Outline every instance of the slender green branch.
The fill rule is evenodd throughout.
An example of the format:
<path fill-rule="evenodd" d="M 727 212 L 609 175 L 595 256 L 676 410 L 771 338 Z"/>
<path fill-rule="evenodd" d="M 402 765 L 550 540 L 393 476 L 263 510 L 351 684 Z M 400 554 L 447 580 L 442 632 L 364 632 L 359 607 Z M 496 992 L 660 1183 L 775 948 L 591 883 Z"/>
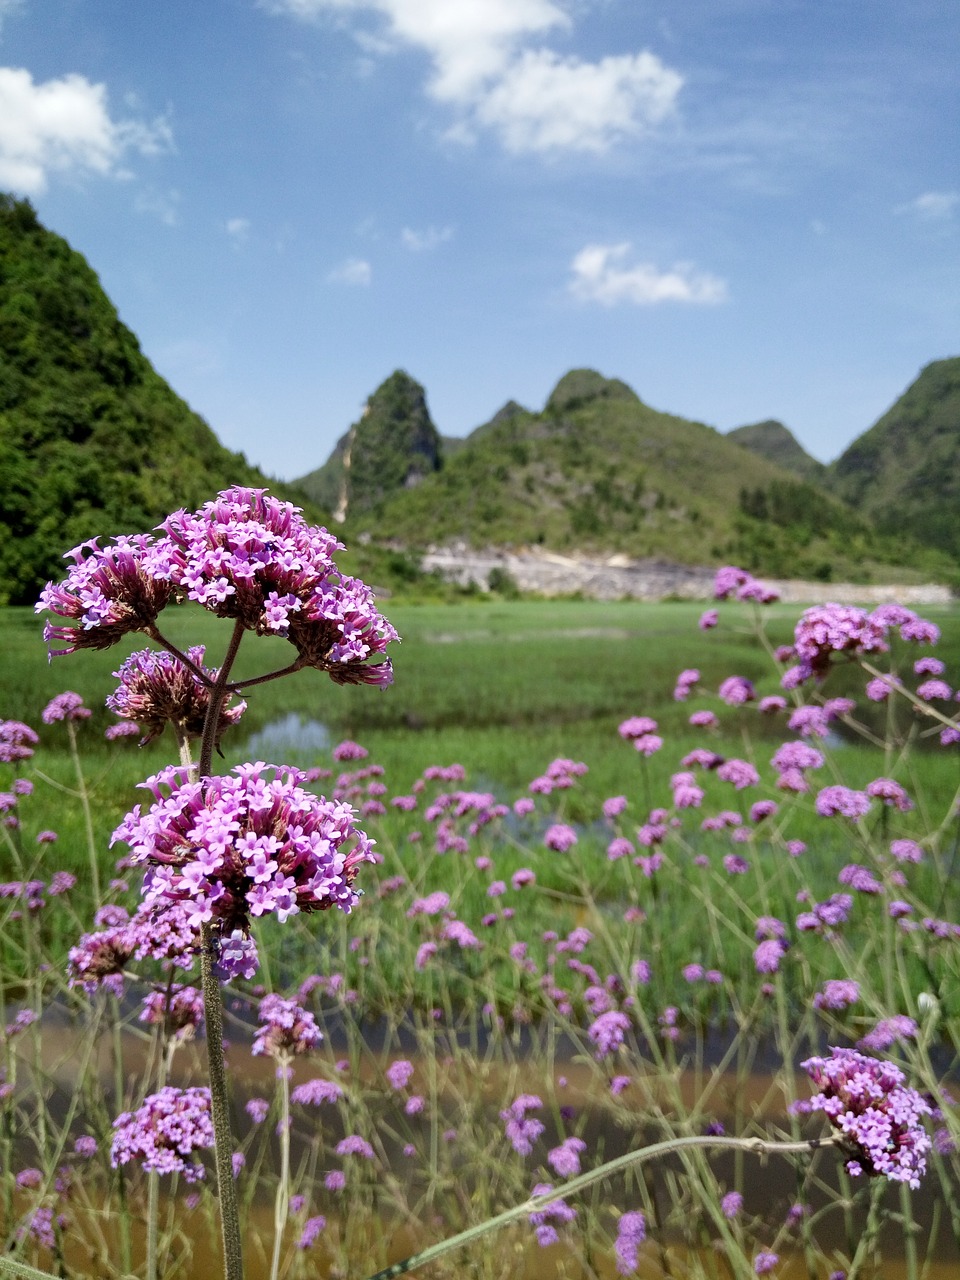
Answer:
<path fill-rule="evenodd" d="M 210 774 L 222 707 L 230 692 L 228 688 L 229 675 L 245 632 L 242 620 L 236 619 L 232 636 L 215 682 L 211 690 L 202 739 L 199 763 L 199 777 L 206 777 Z"/>
<path fill-rule="evenodd" d="M 759 1138 L 741 1138 L 723 1135 L 692 1135 L 668 1139 L 625 1154 L 584 1173 L 547 1193 L 536 1196 L 456 1235 L 427 1248 L 421 1252 L 376 1273 L 368 1280 L 388 1280 L 413 1271 L 452 1250 L 463 1247 L 499 1228 L 579 1192 L 596 1182 L 631 1167 L 674 1152 L 703 1147 L 732 1149 L 751 1153 L 764 1157 L 774 1154 L 791 1154 L 814 1151 L 838 1143 L 839 1135 L 817 1139 L 790 1141 L 772 1141 Z"/>
<path fill-rule="evenodd" d="M 298 658 L 288 666 L 263 675 L 228 683 L 225 688 L 228 693 L 243 693 L 249 688 L 269 682 L 288 675 L 294 674 L 304 668 L 305 664 L 302 658 Z"/>

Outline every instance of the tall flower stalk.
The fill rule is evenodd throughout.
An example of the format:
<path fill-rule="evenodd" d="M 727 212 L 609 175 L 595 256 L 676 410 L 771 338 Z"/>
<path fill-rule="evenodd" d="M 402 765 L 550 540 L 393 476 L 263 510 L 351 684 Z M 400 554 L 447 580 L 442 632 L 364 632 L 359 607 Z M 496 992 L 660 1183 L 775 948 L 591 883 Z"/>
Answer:
<path fill-rule="evenodd" d="M 113 836 L 130 844 L 132 861 L 145 865 L 143 896 L 157 911 L 179 907 L 198 934 L 225 1280 L 241 1280 L 243 1272 L 241 1229 L 233 1173 L 234 1142 L 223 1042 L 222 981 L 257 971 L 256 947 L 249 935 L 251 919 L 274 912 L 281 922 L 295 914 L 336 907 L 349 913 L 358 896 L 352 885 L 361 864 L 371 858 L 370 844 L 346 803 L 330 803 L 304 790 L 300 771 L 257 764 L 240 766 L 231 779 L 212 774 L 213 757 L 221 736 L 244 710 L 227 704 L 240 688 L 230 678 L 245 633 L 283 636 L 297 653 L 288 666 L 250 678 L 251 686 L 311 667 L 326 672 L 336 683 L 387 686 L 393 679 L 385 648 L 398 634 L 376 610 L 371 592 L 361 581 L 339 574 L 332 556 L 341 545 L 324 529 L 306 524 L 299 509 L 255 489 L 227 489 L 195 513 L 176 511 L 151 535 L 120 539 L 102 550 L 95 539 L 67 553 L 73 564 L 63 585 L 47 584 L 38 605 L 61 620 L 44 626 L 52 656 L 109 646 L 133 631 L 147 634 L 163 652 L 133 655 L 117 673 L 121 685 L 108 704 L 118 715 L 143 727 L 146 741 L 173 724 L 181 762 L 143 783 L 155 800 L 145 813 L 136 805 Z M 181 651 L 162 634 L 156 622 L 163 608 L 188 598 L 234 624 L 225 655 L 217 671 L 203 668 L 203 650 Z M 200 733 L 198 765 L 190 762 L 189 741 Z"/>

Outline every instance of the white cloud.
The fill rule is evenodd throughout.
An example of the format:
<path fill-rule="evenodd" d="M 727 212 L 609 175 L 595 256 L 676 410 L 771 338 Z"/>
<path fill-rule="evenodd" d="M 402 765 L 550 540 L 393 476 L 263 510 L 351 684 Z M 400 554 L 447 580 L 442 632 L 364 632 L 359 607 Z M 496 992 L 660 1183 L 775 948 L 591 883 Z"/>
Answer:
<path fill-rule="evenodd" d="M 172 189 L 166 192 L 162 192 L 150 189 L 139 192 L 134 202 L 134 206 L 137 212 L 155 217 L 165 225 L 170 227 L 178 225 L 180 220 L 180 203 L 181 197 L 179 191 Z"/>
<path fill-rule="evenodd" d="M 653 305 L 670 301 L 696 304 L 716 304 L 727 298 L 727 284 L 718 277 L 695 270 L 690 263 L 679 263 L 664 272 L 649 262 L 627 262 L 632 248 L 628 242 L 614 245 L 588 245 L 575 256 L 571 264 L 572 278 L 568 288 L 580 301 L 597 302 L 609 307 L 624 302 L 640 305 Z"/>
<path fill-rule="evenodd" d="M 900 214 L 912 214 L 925 221 L 943 221 L 952 217 L 960 204 L 960 192 L 941 192 L 931 191 L 922 194 L 911 201 L 897 207 L 895 211 Z"/>
<path fill-rule="evenodd" d="M 328 274 L 328 281 L 355 286 L 368 286 L 372 279 L 372 271 L 371 264 L 366 260 L 355 258 L 348 258 Z"/>
<path fill-rule="evenodd" d="M 119 164 L 130 150 L 152 156 L 172 147 L 172 136 L 168 125 L 162 119 L 150 124 L 132 119 L 115 121 L 109 116 L 106 87 L 75 74 L 37 84 L 26 69 L 0 67 L 0 186 L 31 196 L 44 191 L 53 172 L 86 171 L 106 176 L 125 176 Z"/>
<path fill-rule="evenodd" d="M 387 37 L 396 46 L 411 46 L 427 53 L 433 69 L 426 89 L 432 97 L 458 110 L 458 119 L 446 136 L 462 141 L 471 140 L 477 127 L 494 129 L 509 150 L 518 152 L 566 149 L 600 151 L 663 120 L 674 108 L 683 78 L 649 52 L 607 57 L 595 62 L 563 57 L 545 47 L 531 47 L 531 41 L 572 23 L 557 0 L 262 0 L 272 11 L 310 19 L 324 14 L 373 15 L 384 24 Z M 367 49 L 382 49 L 383 37 L 357 33 Z"/>
<path fill-rule="evenodd" d="M 603 151 L 615 142 L 640 132 L 671 114 L 683 79 L 649 52 L 605 58 L 593 64 L 570 58 L 563 59 L 548 50 L 526 51 L 509 66 L 476 106 L 477 119 L 498 129 L 507 148 L 515 152 L 561 149 Z"/>
<path fill-rule="evenodd" d="M 241 217 L 235 217 L 227 220 L 225 224 L 225 229 L 229 237 L 236 243 L 241 243 L 245 241 L 249 234 L 251 224 L 248 219 Z"/>
<path fill-rule="evenodd" d="M 450 240 L 453 235 L 453 228 L 449 226 L 438 228 L 431 225 L 421 232 L 404 226 L 401 232 L 401 242 L 404 247 L 414 252 L 429 251 Z"/>

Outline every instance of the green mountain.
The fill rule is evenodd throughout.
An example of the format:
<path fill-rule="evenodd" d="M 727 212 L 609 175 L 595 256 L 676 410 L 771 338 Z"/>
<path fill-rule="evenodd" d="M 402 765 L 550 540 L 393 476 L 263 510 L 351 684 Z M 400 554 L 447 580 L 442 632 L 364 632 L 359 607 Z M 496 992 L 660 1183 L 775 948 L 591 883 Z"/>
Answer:
<path fill-rule="evenodd" d="M 472 546 L 538 546 L 562 552 L 650 557 L 697 565 L 734 561 L 759 574 L 824 578 L 889 576 L 888 564 L 914 563 L 922 573 L 945 571 L 943 557 L 919 555 L 895 538 L 878 539 L 869 522 L 838 499 L 708 427 L 649 408 L 626 384 L 590 370 L 574 370 L 559 381 L 540 414 L 512 404 L 470 435 L 460 450 L 413 488 L 387 490 L 364 514 L 348 513 L 351 540 L 361 533 L 412 548 L 460 541 Z"/>
<path fill-rule="evenodd" d="M 331 456 L 323 466 L 298 480 L 296 485 L 318 504 L 335 513 L 335 519 L 342 522 L 347 516 L 369 511 L 394 491 L 416 486 L 427 476 L 439 470 L 443 462 L 443 442 L 430 416 L 423 387 L 403 371 L 397 370 L 378 387 L 365 406 L 360 418 L 338 442 Z"/>
<path fill-rule="evenodd" d="M 740 427 L 727 432 L 728 439 L 807 481 L 818 484 L 824 483 L 827 468 L 807 453 L 786 426 L 777 420 L 766 420 L 758 423 Z"/>
<path fill-rule="evenodd" d="M 868 431 L 856 439 L 830 468 L 829 481 L 836 494 L 874 520 L 879 529 L 894 534 L 905 532 L 922 543 L 941 549 L 960 560 L 960 356 L 931 362 L 885 415 Z"/>
<path fill-rule="evenodd" d="M 63 552 L 89 538 L 150 530 L 173 509 L 198 506 L 234 482 L 281 489 L 239 455 L 223 448 L 208 425 L 174 394 L 145 358 L 134 335 L 122 323 L 85 259 L 39 223 L 30 203 L 0 195 L 0 468 L 5 479 L 0 491 L 0 603 L 33 603 L 46 580 L 64 576 Z"/>

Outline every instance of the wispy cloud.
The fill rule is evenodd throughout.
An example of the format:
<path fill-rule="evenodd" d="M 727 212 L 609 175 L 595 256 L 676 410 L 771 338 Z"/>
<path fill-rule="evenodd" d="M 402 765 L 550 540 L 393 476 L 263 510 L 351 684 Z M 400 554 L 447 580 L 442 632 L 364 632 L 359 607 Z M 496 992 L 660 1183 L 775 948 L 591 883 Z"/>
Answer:
<path fill-rule="evenodd" d="M 53 173 L 90 172 L 103 176 L 126 176 L 121 164 L 130 151 L 153 156 L 172 148 L 172 135 L 168 123 L 160 118 L 150 123 L 132 118 L 115 120 L 109 115 L 106 86 L 92 83 L 81 75 L 73 74 L 36 84 L 28 70 L 17 68 L 0 68 L 0 185 L 29 196 L 44 192 Z"/>
<path fill-rule="evenodd" d="M 369 261 L 352 257 L 347 259 L 331 271 L 327 277 L 330 282 L 356 286 L 369 286 L 372 280 L 372 269 Z"/>
<path fill-rule="evenodd" d="M 603 58 L 595 62 L 564 56 L 531 42 L 572 24 L 566 12 L 552 0 L 263 0 L 271 11 L 310 19 L 325 14 L 353 15 L 355 19 L 373 16 L 385 27 L 387 46 L 414 46 L 427 54 L 433 68 L 425 89 L 434 99 L 450 106 L 458 116 L 447 137 L 470 142 L 480 130 L 492 130 L 512 152 L 603 151 L 660 123 L 674 111 L 683 78 L 649 51 Z M 384 50 L 384 37 L 357 31 L 366 49 Z"/>
<path fill-rule="evenodd" d="M 422 252 L 434 250 L 442 244 L 451 240 L 453 235 L 453 228 L 449 226 L 438 228 L 431 225 L 421 231 L 405 227 L 401 231 L 401 242 L 403 247 L 414 252 Z"/>
<path fill-rule="evenodd" d="M 728 294 L 726 283 L 714 275 L 698 271 L 690 263 L 678 263 L 663 271 L 651 262 L 629 262 L 632 247 L 628 242 L 610 245 L 594 244 L 586 246 L 574 258 L 571 264 L 570 292 L 581 301 L 599 303 L 608 307 L 621 303 L 640 305 L 654 305 L 666 302 L 679 302 L 693 304 L 716 304 L 724 301 Z"/>
<path fill-rule="evenodd" d="M 953 191 L 947 192 L 929 191 L 920 195 L 913 200 L 897 206 L 895 212 L 899 214 L 911 214 L 924 221 L 935 222 L 945 221 L 953 217 L 960 207 L 960 193 Z"/>
<path fill-rule="evenodd" d="M 236 245 L 245 242 L 249 235 L 251 225 L 249 219 L 242 217 L 234 217 L 227 220 L 224 228 L 228 236 Z"/>

